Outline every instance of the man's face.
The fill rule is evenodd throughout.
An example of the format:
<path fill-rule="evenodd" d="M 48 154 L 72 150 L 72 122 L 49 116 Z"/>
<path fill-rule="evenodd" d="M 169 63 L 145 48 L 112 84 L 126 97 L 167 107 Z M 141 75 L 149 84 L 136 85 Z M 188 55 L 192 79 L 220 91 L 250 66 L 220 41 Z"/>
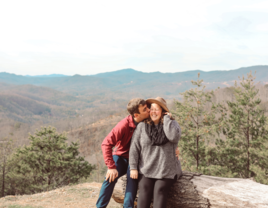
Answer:
<path fill-rule="evenodd" d="M 148 118 L 150 114 L 150 111 L 148 107 L 147 108 L 147 104 L 143 105 L 141 105 L 139 106 L 139 110 L 140 114 L 135 114 L 135 117 L 142 121 L 143 120 Z"/>

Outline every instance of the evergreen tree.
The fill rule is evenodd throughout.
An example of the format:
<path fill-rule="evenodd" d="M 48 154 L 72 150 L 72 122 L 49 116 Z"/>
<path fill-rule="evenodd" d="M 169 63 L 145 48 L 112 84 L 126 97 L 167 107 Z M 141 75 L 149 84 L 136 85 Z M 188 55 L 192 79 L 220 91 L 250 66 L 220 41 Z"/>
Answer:
<path fill-rule="evenodd" d="M 176 110 L 175 114 L 179 124 L 180 124 L 182 131 L 181 138 L 179 144 L 179 148 L 181 151 L 182 164 L 183 168 L 192 171 L 204 172 L 207 167 L 206 156 L 206 148 L 209 142 L 209 136 L 215 134 L 219 128 L 220 122 L 216 120 L 215 116 L 217 112 L 217 106 L 212 103 L 213 91 L 205 91 L 205 87 L 203 84 L 203 80 L 199 80 L 200 75 L 198 72 L 198 81 L 192 81 L 192 83 L 196 88 L 188 90 L 181 94 L 183 95 L 183 102 L 176 102 Z"/>
<path fill-rule="evenodd" d="M 263 143 L 261 148 L 257 148 L 251 149 L 251 154 L 255 156 L 253 157 L 257 159 L 255 161 L 252 165 L 251 163 L 251 171 L 253 171 L 255 175 L 255 177 L 254 177 L 257 182 L 268 185 L 268 150 L 268 140 L 263 138 Z"/>
<path fill-rule="evenodd" d="M 235 101 L 233 102 L 228 101 L 226 110 L 227 116 L 224 116 L 223 134 L 225 135 L 226 139 L 217 139 L 215 148 L 211 148 L 208 153 L 212 157 L 208 160 L 219 168 L 218 171 L 221 172 L 224 168 L 226 172 L 231 172 L 233 176 L 244 178 L 255 177 L 256 180 L 264 183 L 268 183 L 268 155 L 267 151 L 268 143 L 267 118 L 260 106 L 261 101 L 258 97 L 258 90 L 255 85 L 254 82 L 255 77 L 251 73 L 245 78 L 241 78 L 239 84 L 235 83 Z"/>
<path fill-rule="evenodd" d="M 1 191 L 0 196 L 3 197 L 6 195 L 6 186 L 8 179 L 8 174 L 11 172 L 13 165 L 9 159 L 14 149 L 13 141 L 7 138 L 3 138 L 5 139 L 0 140 L 0 179 Z"/>
<path fill-rule="evenodd" d="M 19 161 L 15 170 L 14 174 L 19 180 L 16 184 L 16 189 L 20 194 L 38 192 L 51 189 L 71 183 L 77 183 L 80 178 L 87 178 L 95 167 L 89 164 L 83 157 L 79 156 L 79 144 L 72 142 L 69 146 L 67 143 L 67 137 L 62 134 L 58 134 L 54 128 L 49 127 L 45 127 L 40 130 L 36 131 L 35 135 L 30 135 L 29 140 L 31 141 L 29 146 L 22 147 L 17 150 L 16 155 L 14 159 Z M 25 180 L 21 181 L 21 176 L 25 176 Z"/>

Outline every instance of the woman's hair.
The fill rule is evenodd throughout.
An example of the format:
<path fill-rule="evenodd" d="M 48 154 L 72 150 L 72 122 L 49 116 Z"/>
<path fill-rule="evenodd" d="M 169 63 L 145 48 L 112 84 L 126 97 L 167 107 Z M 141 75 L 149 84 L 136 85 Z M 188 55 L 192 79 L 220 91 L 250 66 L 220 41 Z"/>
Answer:
<path fill-rule="evenodd" d="M 163 124 L 163 118 L 165 114 L 167 111 L 164 109 L 159 105 L 161 107 L 162 111 L 161 119 L 160 120 L 160 124 Z M 145 119 L 144 122 L 151 125 L 153 124 L 153 120 L 152 122 L 150 115 L 149 118 Z M 150 109 L 151 105 L 152 104 L 148 104 L 148 108 Z M 176 120 L 172 117 L 174 116 L 171 116 L 171 120 Z"/>

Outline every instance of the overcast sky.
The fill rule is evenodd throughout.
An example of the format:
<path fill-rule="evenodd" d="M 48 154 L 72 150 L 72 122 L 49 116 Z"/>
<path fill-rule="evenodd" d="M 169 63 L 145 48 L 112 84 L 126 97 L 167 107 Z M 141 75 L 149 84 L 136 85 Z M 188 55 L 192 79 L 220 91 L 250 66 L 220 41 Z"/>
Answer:
<path fill-rule="evenodd" d="M 0 72 L 6 72 L 24 75 L 59 74 L 71 75 L 76 74 L 87 75 L 127 68 L 132 68 L 139 71 L 148 72 L 160 71 L 165 72 L 176 72 L 200 69 L 204 71 L 236 69 L 242 67 L 257 65 L 268 65 L 268 1 L 258 0 L 190 0 L 185 1 L 177 0 L 134 0 L 93 0 L 79 1 L 35 0 L 31 1 L 23 0 L 14 1 L 9 0 L 0 2 Z"/>

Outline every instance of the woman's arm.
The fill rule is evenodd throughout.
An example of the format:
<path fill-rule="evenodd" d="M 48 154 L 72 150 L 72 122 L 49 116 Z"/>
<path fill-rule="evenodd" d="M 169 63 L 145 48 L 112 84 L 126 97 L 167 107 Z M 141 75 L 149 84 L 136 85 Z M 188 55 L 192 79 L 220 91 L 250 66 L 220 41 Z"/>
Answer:
<path fill-rule="evenodd" d="M 164 131 L 169 141 L 173 143 L 178 143 L 179 140 L 181 135 L 181 130 L 179 125 L 176 120 L 171 120 L 169 115 L 165 115 L 164 118 Z"/>
<path fill-rule="evenodd" d="M 144 123 L 139 124 L 133 134 L 131 143 L 130 147 L 129 158 L 129 162 L 130 170 L 138 170 L 138 166 L 140 153 L 141 149 L 140 142 L 141 128 L 143 124 Z"/>

